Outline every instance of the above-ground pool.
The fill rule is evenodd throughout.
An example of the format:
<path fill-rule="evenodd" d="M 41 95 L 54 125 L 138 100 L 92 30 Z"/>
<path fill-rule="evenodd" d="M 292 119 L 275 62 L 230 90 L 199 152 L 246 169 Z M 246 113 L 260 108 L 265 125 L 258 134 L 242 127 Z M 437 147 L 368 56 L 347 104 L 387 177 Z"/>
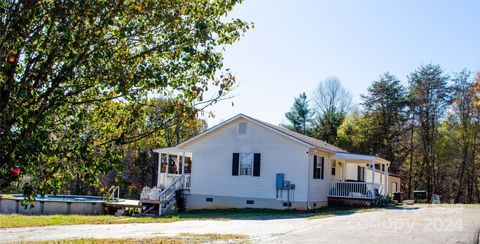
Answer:
<path fill-rule="evenodd" d="M 25 198 L 20 194 L 14 194 L 10 195 L 0 195 L 0 213 L 6 214 L 10 213 L 29 214 L 71 214 L 90 215 L 94 215 L 103 213 L 105 200 L 103 197 L 93 196 L 67 195 L 55 195 L 37 196 L 35 200 L 31 202 L 27 208 L 25 208 L 21 205 L 21 201 Z"/>

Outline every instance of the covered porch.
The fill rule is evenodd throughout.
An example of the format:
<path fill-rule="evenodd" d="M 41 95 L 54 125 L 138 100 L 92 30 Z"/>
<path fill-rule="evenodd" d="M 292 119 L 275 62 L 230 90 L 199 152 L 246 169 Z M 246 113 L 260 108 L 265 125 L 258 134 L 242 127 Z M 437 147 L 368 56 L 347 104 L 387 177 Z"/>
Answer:
<path fill-rule="evenodd" d="M 154 152 L 158 154 L 158 163 L 157 182 L 156 186 L 152 188 L 146 187 L 143 188 L 140 198 L 142 205 L 142 214 L 156 214 L 160 215 L 166 212 L 173 211 L 184 211 L 186 207 L 186 196 L 189 192 L 192 166 L 192 153 L 177 147 L 171 147 L 169 148 L 155 149 Z"/>
<path fill-rule="evenodd" d="M 390 162 L 384 159 L 378 157 L 366 155 L 347 153 L 336 153 L 332 158 L 332 166 L 337 172 L 332 177 L 328 183 L 328 198 L 334 198 L 357 199 L 372 200 L 382 196 L 386 196 L 388 192 L 388 170 Z"/>
<path fill-rule="evenodd" d="M 176 147 L 168 147 L 170 148 L 155 149 L 154 152 L 158 153 L 158 164 L 157 183 L 157 187 L 161 188 L 165 188 L 172 184 L 173 181 L 179 176 L 184 175 L 186 180 L 185 181 L 185 188 L 190 185 L 190 177 L 192 166 L 192 153 Z"/>

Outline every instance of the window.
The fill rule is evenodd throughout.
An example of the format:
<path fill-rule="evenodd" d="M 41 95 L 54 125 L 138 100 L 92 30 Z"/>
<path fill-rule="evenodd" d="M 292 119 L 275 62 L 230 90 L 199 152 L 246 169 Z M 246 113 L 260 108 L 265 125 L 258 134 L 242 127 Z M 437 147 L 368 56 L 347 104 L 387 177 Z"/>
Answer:
<path fill-rule="evenodd" d="M 383 164 L 375 164 L 375 169 L 383 171 L 385 171 L 385 165 Z"/>
<path fill-rule="evenodd" d="M 252 175 L 252 169 L 254 157 L 254 154 L 252 153 L 240 153 L 240 175 Z"/>
<path fill-rule="evenodd" d="M 232 176 L 245 175 L 250 175 L 254 177 L 260 177 L 261 165 L 261 154 L 259 153 L 233 153 L 232 164 Z"/>
<path fill-rule="evenodd" d="M 336 172 L 336 160 L 332 160 L 332 162 L 331 175 L 335 176 Z"/>
<path fill-rule="evenodd" d="M 397 182 L 392 182 L 392 187 L 391 191 L 395 193 L 395 192 L 399 191 L 397 189 Z"/>
<path fill-rule="evenodd" d="M 357 181 L 362 182 L 366 181 L 365 180 L 365 167 L 357 166 Z"/>
<path fill-rule="evenodd" d="M 315 155 L 314 154 L 313 172 L 313 179 L 324 179 L 323 174 L 324 176 L 324 157 L 323 157 Z"/>
<path fill-rule="evenodd" d="M 246 135 L 247 133 L 247 123 L 246 123 L 242 122 L 244 123 L 239 123 L 238 131 L 239 135 Z"/>

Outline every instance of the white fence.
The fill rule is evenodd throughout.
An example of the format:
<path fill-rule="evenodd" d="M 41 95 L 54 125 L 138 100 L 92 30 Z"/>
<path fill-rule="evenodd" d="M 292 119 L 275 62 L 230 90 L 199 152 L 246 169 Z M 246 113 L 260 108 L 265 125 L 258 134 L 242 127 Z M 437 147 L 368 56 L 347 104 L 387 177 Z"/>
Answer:
<path fill-rule="evenodd" d="M 329 181 L 329 189 L 328 196 L 333 197 L 353 198 L 366 199 L 371 199 L 375 198 L 376 194 L 381 194 L 382 190 L 381 184 L 376 184 L 364 182 L 351 182 Z"/>

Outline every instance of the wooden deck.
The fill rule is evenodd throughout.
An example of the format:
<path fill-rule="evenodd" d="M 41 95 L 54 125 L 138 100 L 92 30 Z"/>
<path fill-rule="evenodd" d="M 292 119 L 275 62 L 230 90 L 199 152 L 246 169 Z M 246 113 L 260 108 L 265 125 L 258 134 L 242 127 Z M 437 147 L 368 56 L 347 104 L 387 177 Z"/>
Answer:
<path fill-rule="evenodd" d="M 141 206 L 141 205 L 140 201 L 136 200 L 124 199 L 120 199 L 113 201 L 104 203 L 105 205 L 110 207 L 125 208 L 125 207 L 132 208 L 140 208 Z"/>

